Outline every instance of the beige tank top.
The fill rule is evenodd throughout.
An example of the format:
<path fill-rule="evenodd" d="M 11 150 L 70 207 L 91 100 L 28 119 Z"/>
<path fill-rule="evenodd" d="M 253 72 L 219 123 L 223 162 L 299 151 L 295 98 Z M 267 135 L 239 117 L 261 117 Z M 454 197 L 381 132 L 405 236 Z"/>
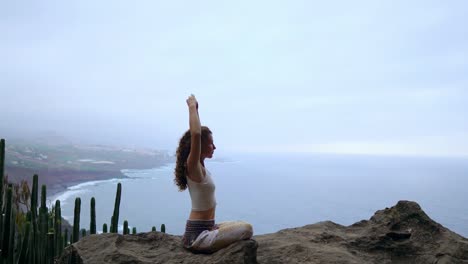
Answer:
<path fill-rule="evenodd" d="M 202 181 L 198 183 L 191 180 L 188 176 L 187 179 L 188 187 L 192 203 L 192 211 L 204 211 L 216 207 L 215 190 L 215 185 L 211 177 L 211 174 L 205 167 L 206 175 Z"/>

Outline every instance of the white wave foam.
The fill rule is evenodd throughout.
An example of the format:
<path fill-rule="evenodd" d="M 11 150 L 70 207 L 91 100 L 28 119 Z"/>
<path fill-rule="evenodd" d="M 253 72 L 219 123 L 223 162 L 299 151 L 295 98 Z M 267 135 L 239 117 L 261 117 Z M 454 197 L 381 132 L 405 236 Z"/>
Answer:
<path fill-rule="evenodd" d="M 66 191 L 60 194 L 54 198 L 52 200 L 53 204 L 55 204 L 56 200 L 60 200 L 61 206 L 65 205 L 67 204 L 69 199 L 80 196 L 79 195 L 79 194 L 88 193 L 91 191 L 84 189 L 81 189 L 77 190 L 72 190 Z"/>
<path fill-rule="evenodd" d="M 56 200 L 60 200 L 62 206 L 68 203 L 71 198 L 78 197 L 80 193 L 81 194 L 85 193 L 89 193 L 92 191 L 87 187 L 97 186 L 103 184 L 111 183 L 124 182 L 128 180 L 128 179 L 117 178 L 114 178 L 106 180 L 91 181 L 82 183 L 72 186 L 68 187 L 66 191 L 63 192 L 58 194 L 51 199 L 53 204 L 55 204 Z"/>
<path fill-rule="evenodd" d="M 73 190 L 82 189 L 83 187 L 96 186 L 103 183 L 109 183 L 121 181 L 125 181 L 125 179 L 119 178 L 113 178 L 111 179 L 104 180 L 90 181 L 86 182 L 75 185 L 67 188 L 69 190 Z"/>

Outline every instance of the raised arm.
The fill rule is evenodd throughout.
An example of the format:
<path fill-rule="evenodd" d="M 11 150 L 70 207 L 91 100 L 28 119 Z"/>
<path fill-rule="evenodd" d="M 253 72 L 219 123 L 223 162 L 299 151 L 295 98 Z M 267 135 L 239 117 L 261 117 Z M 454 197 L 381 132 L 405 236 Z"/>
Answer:
<path fill-rule="evenodd" d="M 201 147 L 201 125 L 198 112 L 198 103 L 194 95 L 192 95 L 187 99 L 187 103 L 189 110 L 189 121 L 191 137 L 191 143 L 190 152 L 187 161 L 187 174 L 190 179 L 196 182 L 200 182 L 203 178 L 203 175 L 200 163 Z"/>

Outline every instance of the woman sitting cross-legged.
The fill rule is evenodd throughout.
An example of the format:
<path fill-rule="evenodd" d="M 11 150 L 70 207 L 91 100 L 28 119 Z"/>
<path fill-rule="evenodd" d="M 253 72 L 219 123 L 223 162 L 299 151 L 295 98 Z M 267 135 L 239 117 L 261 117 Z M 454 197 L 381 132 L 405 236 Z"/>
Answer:
<path fill-rule="evenodd" d="M 215 185 L 211 174 L 205 166 L 204 160 L 212 157 L 216 148 L 213 142 L 212 133 L 208 127 L 201 125 L 198 112 L 198 103 L 195 96 L 191 95 L 187 100 L 187 104 L 189 109 L 189 119 L 190 129 L 184 134 L 180 140 L 177 152 L 177 158 L 175 172 L 175 182 L 181 192 L 188 188 L 191 197 L 192 207 L 183 237 L 183 246 L 188 249 L 194 252 L 208 253 L 216 251 L 240 240 L 250 239 L 253 234 L 252 226 L 248 223 L 241 221 L 232 221 L 215 224 L 215 210 L 216 206 L 215 191 Z"/>

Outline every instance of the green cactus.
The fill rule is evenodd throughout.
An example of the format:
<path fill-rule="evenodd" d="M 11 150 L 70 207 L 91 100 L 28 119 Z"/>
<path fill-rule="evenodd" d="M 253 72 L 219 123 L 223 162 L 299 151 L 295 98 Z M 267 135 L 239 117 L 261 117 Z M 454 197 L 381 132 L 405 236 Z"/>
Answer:
<path fill-rule="evenodd" d="M 1 139 L 0 142 L 0 206 L 4 205 L 3 204 L 3 198 L 4 188 L 3 190 L 4 184 L 4 176 L 5 158 L 5 139 Z"/>
<path fill-rule="evenodd" d="M 46 210 L 47 210 L 46 203 L 46 187 L 47 189 L 46 185 L 42 185 L 41 188 L 41 208 L 42 208 Z"/>
<path fill-rule="evenodd" d="M 24 237 L 22 243 L 21 242 L 21 247 L 18 259 L 16 264 L 28 263 L 27 262 L 27 256 L 29 244 L 30 235 L 31 231 L 31 224 L 28 220 L 28 222 L 26 222 L 25 227 Z"/>
<path fill-rule="evenodd" d="M 156 232 L 157 231 L 155 226 L 153 226 L 152 229 L 153 232 Z"/>
<path fill-rule="evenodd" d="M 0 143 L 0 248 L 4 248 L 2 247 L 3 239 L 3 219 L 2 215 L 3 213 L 2 211 L 4 207 L 3 199 L 4 195 L 4 172 L 5 152 L 5 140 L 1 138 Z M 0 257 L 0 261 L 1 263 L 1 259 Z"/>
<path fill-rule="evenodd" d="M 40 235 L 45 243 L 46 240 L 46 234 L 48 233 L 49 229 L 49 217 L 48 212 L 46 208 L 40 208 L 39 211 L 39 219 L 40 227 L 39 225 L 40 231 Z"/>
<path fill-rule="evenodd" d="M 50 213 L 46 212 L 46 214 L 46 215 L 48 219 L 48 228 L 49 232 L 54 232 L 54 218 L 51 211 Z"/>
<path fill-rule="evenodd" d="M 113 228 L 114 220 L 114 216 L 111 217 L 110 230 L 109 228 L 109 233 L 113 233 L 114 227 Z"/>
<path fill-rule="evenodd" d="M 27 221 L 31 222 L 32 220 L 32 216 L 31 211 L 28 211 L 26 214 L 26 221 Z"/>
<path fill-rule="evenodd" d="M 37 210 L 38 206 L 38 175 L 34 173 L 33 178 L 33 182 L 31 196 L 30 200 L 31 202 L 31 228 L 32 233 L 31 244 L 37 246 L 33 246 L 30 248 L 30 252 L 28 252 L 28 257 L 31 262 L 36 263 L 38 262 L 38 251 L 37 247 L 40 243 L 39 236 L 38 231 L 39 233 L 38 222 L 38 214 Z"/>
<path fill-rule="evenodd" d="M 90 208 L 91 206 L 90 219 L 90 234 L 96 234 L 96 217 L 95 202 L 95 198 L 93 197 L 92 196 L 90 204 L 91 202 Z"/>
<path fill-rule="evenodd" d="M 39 209 L 39 231 L 37 239 L 38 239 L 36 248 L 40 262 L 46 261 L 45 260 L 47 256 L 47 238 L 49 219 L 47 209 L 41 206 Z"/>
<path fill-rule="evenodd" d="M 0 208 L 3 208 L 3 195 L 4 189 L 3 191 L 4 183 L 4 171 L 5 153 L 5 139 L 1 139 L 0 142 Z"/>
<path fill-rule="evenodd" d="M 47 248 L 46 255 L 46 263 L 49 264 L 53 264 L 55 255 L 54 253 L 55 249 L 54 241 L 55 239 L 54 233 L 52 233 L 48 232 L 46 238 L 47 236 L 47 245 L 46 250 Z"/>
<path fill-rule="evenodd" d="M 64 236 L 63 240 L 64 240 L 63 244 L 64 246 L 63 245 L 64 249 L 67 245 L 68 247 L 68 240 L 69 242 L 68 237 L 68 229 L 65 229 Z"/>
<path fill-rule="evenodd" d="M 107 233 L 108 231 L 108 227 L 106 223 L 104 223 L 103 226 L 103 233 Z"/>
<path fill-rule="evenodd" d="M 59 242 L 61 243 L 61 247 L 60 252 L 61 250 L 60 254 L 56 255 L 59 256 L 63 253 L 63 249 L 67 246 L 67 243 L 65 235 L 63 234 L 61 239 L 63 239 Z"/>
<path fill-rule="evenodd" d="M 10 236 L 15 234 L 11 234 L 11 218 L 12 210 L 12 189 L 10 186 L 7 190 L 7 194 L 6 201 L 7 202 L 5 212 L 5 218 L 3 227 L 2 252 L 1 251 L 2 255 L 3 258 L 7 258 L 8 256 L 10 244 Z"/>
<path fill-rule="evenodd" d="M 126 219 L 124 222 L 123 232 L 124 236 L 125 234 L 129 234 L 128 222 Z"/>
<path fill-rule="evenodd" d="M 4 227 L 4 214 L 3 214 L 1 209 L 0 210 L 0 249 L 4 248 L 3 247 L 2 245 L 3 243 Z M 1 251 L 0 253 L 0 264 L 2 264 L 3 257 L 2 256 Z M 3 208 L 1 206 L 0 204 L 0 208 Z"/>
<path fill-rule="evenodd" d="M 71 243 L 74 243 L 78 241 L 79 239 L 79 233 L 80 227 L 79 229 L 80 221 L 80 216 L 81 204 L 81 200 L 78 196 L 75 200 L 74 216 L 73 235 L 73 239 Z"/>
<path fill-rule="evenodd" d="M 136 227 L 133 227 L 132 230 L 132 234 L 135 234 L 133 235 L 137 234 L 137 230 Z"/>
<path fill-rule="evenodd" d="M 62 252 L 63 247 L 63 243 L 61 223 L 61 211 L 60 200 L 56 200 L 55 207 L 54 221 L 55 245 L 55 255 L 57 256 L 61 254 Z"/>
<path fill-rule="evenodd" d="M 33 215 L 37 216 L 38 198 L 38 175 L 36 174 L 34 174 L 33 179 L 33 183 L 31 197 L 31 208 Z"/>
<path fill-rule="evenodd" d="M 8 255 L 9 263 L 14 263 L 15 255 L 15 249 L 16 231 L 16 220 L 15 222 L 16 216 L 16 211 L 15 207 L 12 207 L 11 212 L 10 235 L 9 242 L 9 246 L 10 244 L 8 251 L 9 249 Z"/>
<path fill-rule="evenodd" d="M 31 199 L 31 205 L 32 223 L 33 235 L 34 239 L 36 239 L 36 235 L 38 231 L 37 221 L 38 215 L 37 209 L 38 207 L 38 175 L 34 173 L 33 179 L 33 183 L 31 195 L 30 201 Z"/>
<path fill-rule="evenodd" d="M 164 233 L 166 232 L 166 229 L 165 224 L 162 224 L 161 227 L 161 232 Z"/>
<path fill-rule="evenodd" d="M 46 234 L 48 233 L 49 221 L 48 213 L 48 209 L 46 205 L 46 185 L 42 185 L 41 188 L 41 205 L 39 209 L 39 210 L 40 232 L 44 243 L 45 241 L 46 243 Z"/>
<path fill-rule="evenodd" d="M 117 190 L 116 195 L 114 209 L 113 216 L 113 220 L 111 226 L 111 232 L 116 233 L 118 232 L 118 224 L 119 214 L 119 210 L 121 199 L 121 191 L 122 187 L 120 181 L 117 186 Z"/>

